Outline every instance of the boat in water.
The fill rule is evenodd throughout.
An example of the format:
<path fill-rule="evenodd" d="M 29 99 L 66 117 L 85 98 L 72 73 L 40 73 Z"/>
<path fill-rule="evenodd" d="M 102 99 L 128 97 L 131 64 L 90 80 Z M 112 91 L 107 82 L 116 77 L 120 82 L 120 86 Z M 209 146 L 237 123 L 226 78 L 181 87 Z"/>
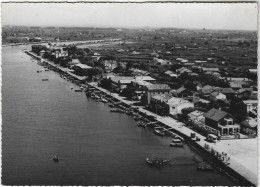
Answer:
<path fill-rule="evenodd" d="M 147 127 L 146 123 L 143 121 L 137 121 L 137 126 L 139 127 L 143 127 L 143 128 Z"/>
<path fill-rule="evenodd" d="M 154 129 L 154 134 L 158 135 L 159 136 L 164 136 L 166 134 L 158 129 Z"/>
<path fill-rule="evenodd" d="M 42 81 L 48 81 L 48 79 L 42 79 Z"/>
<path fill-rule="evenodd" d="M 124 112 L 122 109 L 111 109 L 110 112 L 125 113 Z"/>
<path fill-rule="evenodd" d="M 202 162 L 197 165 L 197 170 L 204 171 L 212 171 L 213 169 L 213 167 L 209 164 L 205 162 Z"/>
<path fill-rule="evenodd" d="M 82 92 L 82 90 L 80 89 L 76 89 L 73 91 L 78 92 Z"/>
<path fill-rule="evenodd" d="M 55 162 L 59 162 L 60 160 L 60 158 L 55 155 L 52 157 L 52 160 Z"/>
<path fill-rule="evenodd" d="M 171 147 L 183 147 L 184 145 L 183 141 L 182 140 L 178 138 L 174 138 L 170 144 Z"/>
<path fill-rule="evenodd" d="M 110 103 L 108 106 L 112 108 L 115 106 L 113 103 Z"/>
<path fill-rule="evenodd" d="M 166 160 L 157 158 L 146 158 L 146 163 L 150 165 L 151 166 L 156 166 L 158 167 L 165 166 L 163 165 L 167 163 L 170 162 L 170 160 Z"/>
<path fill-rule="evenodd" d="M 104 103 L 107 103 L 108 101 L 106 99 L 102 98 L 99 100 Z"/>

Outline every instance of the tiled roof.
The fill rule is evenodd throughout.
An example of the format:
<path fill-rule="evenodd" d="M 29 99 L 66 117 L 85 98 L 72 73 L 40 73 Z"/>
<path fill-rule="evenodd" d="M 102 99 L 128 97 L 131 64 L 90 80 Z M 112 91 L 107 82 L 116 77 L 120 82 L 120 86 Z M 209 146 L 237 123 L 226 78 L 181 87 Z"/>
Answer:
<path fill-rule="evenodd" d="M 146 86 L 148 90 L 152 91 L 153 90 L 165 90 L 169 91 L 172 89 L 166 84 L 156 84 L 152 85 L 148 85 Z"/>
<path fill-rule="evenodd" d="M 224 94 L 235 94 L 236 92 L 231 88 L 221 88 L 221 92 Z"/>
<path fill-rule="evenodd" d="M 228 113 L 227 113 L 223 111 L 217 110 L 219 109 L 212 108 L 212 109 L 208 111 L 208 112 L 204 114 L 204 117 L 207 118 L 211 119 L 215 121 L 218 121 L 225 117 Z"/>

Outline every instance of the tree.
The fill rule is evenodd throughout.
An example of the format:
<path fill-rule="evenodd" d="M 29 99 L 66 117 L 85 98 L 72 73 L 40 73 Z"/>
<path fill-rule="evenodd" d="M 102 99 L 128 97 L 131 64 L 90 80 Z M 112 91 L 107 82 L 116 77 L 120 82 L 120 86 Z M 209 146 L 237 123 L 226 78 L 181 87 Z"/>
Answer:
<path fill-rule="evenodd" d="M 121 73 L 125 70 L 124 69 L 121 63 L 119 61 L 117 67 L 113 69 L 113 72 L 116 73 Z"/>
<path fill-rule="evenodd" d="M 134 87 L 129 86 L 125 88 L 121 91 L 123 92 L 120 94 L 130 100 L 132 99 L 132 95 L 135 90 L 135 89 L 132 88 Z"/>
<path fill-rule="evenodd" d="M 132 68 L 133 64 L 132 62 L 128 62 L 126 65 L 126 69 L 129 70 Z"/>
<path fill-rule="evenodd" d="M 143 62 L 140 64 L 140 69 L 146 71 L 148 68 L 147 64 Z"/>

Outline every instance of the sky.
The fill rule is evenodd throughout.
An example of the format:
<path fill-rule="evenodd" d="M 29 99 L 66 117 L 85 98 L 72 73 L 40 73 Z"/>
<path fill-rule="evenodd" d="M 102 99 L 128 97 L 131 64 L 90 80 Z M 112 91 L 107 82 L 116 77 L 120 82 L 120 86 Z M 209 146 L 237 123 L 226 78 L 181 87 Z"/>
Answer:
<path fill-rule="evenodd" d="M 258 16 L 257 3 L 12 3 L 2 3 L 2 25 L 13 25 L 36 26 L 57 26 L 100 27 L 150 27 L 154 28 L 159 27 L 164 27 L 210 29 L 241 30 L 257 30 L 257 18 Z"/>

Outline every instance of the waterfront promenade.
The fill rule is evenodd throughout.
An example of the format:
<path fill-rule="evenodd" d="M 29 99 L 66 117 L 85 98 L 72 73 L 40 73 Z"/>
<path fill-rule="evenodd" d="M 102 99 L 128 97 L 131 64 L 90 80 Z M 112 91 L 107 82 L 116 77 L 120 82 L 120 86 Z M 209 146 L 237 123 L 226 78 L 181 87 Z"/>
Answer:
<path fill-rule="evenodd" d="M 189 137 L 191 133 L 195 133 L 200 139 L 200 141 L 196 141 L 197 145 L 204 149 L 205 144 L 209 144 L 210 148 L 220 153 L 225 152 L 230 158 L 229 165 L 227 166 L 250 182 L 256 185 L 258 184 L 257 177 L 257 138 L 251 139 L 242 139 L 226 140 L 222 140 L 214 144 L 206 141 L 206 137 L 203 136 L 184 126 L 184 124 L 175 120 L 175 119 L 168 117 L 162 117 L 142 108 L 144 107 L 138 107 L 138 111 L 142 113 L 146 113 L 148 115 L 154 116 L 156 120 L 173 129 L 178 132 L 184 136 Z M 111 93 L 103 88 L 97 86 L 97 83 L 87 83 L 91 86 L 115 98 L 123 103 L 127 105 L 132 105 L 134 101 L 129 101 L 115 93 Z M 51 62 L 44 59 L 32 53 L 26 52 L 30 55 L 42 60 L 64 72 L 68 73 L 70 69 L 60 67 Z M 79 80 L 84 80 L 85 77 L 76 76 L 73 73 L 69 73 L 70 75 Z M 255 158 L 255 162 L 250 161 Z"/>
<path fill-rule="evenodd" d="M 207 144 L 214 150 L 220 153 L 225 152 L 230 158 L 229 164 L 228 166 L 233 170 L 252 183 L 256 185 L 258 184 L 257 172 L 257 138 L 251 139 L 240 139 L 222 140 L 216 143 L 210 143 L 206 141 L 206 137 L 201 135 L 190 129 L 184 126 L 184 124 L 170 117 L 163 117 L 146 110 L 142 107 L 138 107 L 138 110 L 143 113 L 146 113 L 147 115 L 154 116 L 156 120 L 162 123 L 167 126 L 172 128 L 176 131 L 180 132 L 183 135 L 189 137 L 191 133 L 195 133 L 200 139 L 200 141 L 196 141 L 197 145 L 204 149 L 205 144 Z M 132 105 L 133 102 L 126 100 L 122 97 L 115 93 L 112 93 L 111 96 L 128 105 Z M 90 83 L 88 84 L 105 93 L 109 94 L 109 92 L 102 88 L 98 87 L 96 83 Z M 256 162 L 252 162 L 251 159 L 255 159 Z"/>

